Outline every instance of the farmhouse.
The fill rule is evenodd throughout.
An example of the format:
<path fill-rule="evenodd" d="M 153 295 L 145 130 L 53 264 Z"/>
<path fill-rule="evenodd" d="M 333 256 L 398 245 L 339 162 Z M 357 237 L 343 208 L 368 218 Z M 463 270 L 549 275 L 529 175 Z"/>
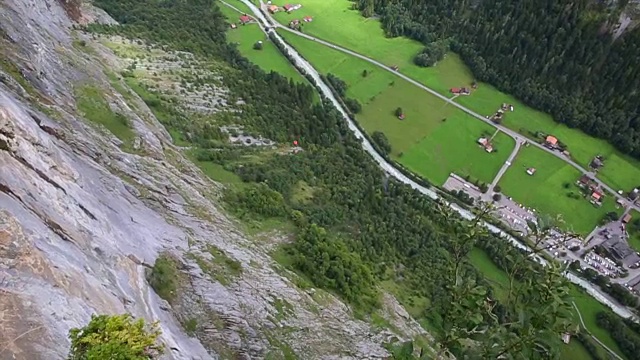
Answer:
<path fill-rule="evenodd" d="M 304 18 L 303 16 L 303 21 L 308 22 L 312 22 L 313 20 L 314 19 L 310 16 L 305 16 Z"/>
<path fill-rule="evenodd" d="M 279 7 L 275 5 L 271 5 L 268 7 L 268 11 L 273 14 L 279 11 Z"/>
<path fill-rule="evenodd" d="M 450 92 L 456 95 L 468 95 L 470 94 L 470 90 L 468 88 L 464 87 L 462 88 L 452 88 L 451 87 Z"/>
<path fill-rule="evenodd" d="M 300 9 L 302 6 L 301 4 L 297 4 L 293 5 L 289 4 L 287 4 L 283 6 L 284 10 L 289 13 L 296 10 Z"/>
<path fill-rule="evenodd" d="M 558 140 L 556 137 L 550 135 L 545 138 L 545 145 L 550 148 L 553 149 L 557 148 Z"/>
<path fill-rule="evenodd" d="M 584 175 L 577 181 L 577 185 L 586 190 L 594 191 L 597 190 L 598 186 L 597 182 L 593 180 L 593 179 L 586 175 Z"/>
<path fill-rule="evenodd" d="M 251 21 L 251 17 L 247 16 L 249 15 L 243 14 L 245 15 L 240 16 L 239 21 L 240 19 L 240 23 L 245 24 Z"/>
<path fill-rule="evenodd" d="M 591 195 L 591 201 L 590 201 L 592 204 L 600 206 L 602 203 L 603 198 L 604 194 L 599 191 L 593 191 Z"/>
<path fill-rule="evenodd" d="M 237 27 L 238 26 L 234 23 L 231 23 L 230 25 L 231 29 L 236 29 Z"/>
<path fill-rule="evenodd" d="M 526 171 L 528 175 L 533 176 L 537 170 L 535 169 L 537 168 L 528 168 Z"/>
<path fill-rule="evenodd" d="M 485 151 L 491 153 L 493 150 L 492 144 L 490 143 L 489 139 L 487 139 L 483 137 L 482 137 L 478 139 L 477 142 L 484 147 Z"/>
<path fill-rule="evenodd" d="M 301 25 L 300 21 L 301 20 L 295 19 L 291 21 L 290 20 L 289 26 L 288 24 L 289 28 L 296 30 L 299 30 Z"/>
<path fill-rule="evenodd" d="M 503 119 L 504 111 L 503 109 L 498 109 L 496 113 L 493 114 L 490 118 L 493 122 L 498 124 L 501 123 L 502 119 Z"/>
<path fill-rule="evenodd" d="M 636 201 L 640 196 L 640 189 L 636 188 L 634 188 L 628 195 L 628 199 L 632 201 Z"/>
<path fill-rule="evenodd" d="M 601 168 L 604 165 L 602 156 L 599 155 L 595 157 L 594 158 L 590 163 L 589 165 L 592 169 L 597 170 Z"/>
<path fill-rule="evenodd" d="M 404 120 L 405 118 L 405 114 L 403 113 L 404 114 L 400 114 L 398 117 L 399 120 Z"/>
<path fill-rule="evenodd" d="M 627 213 L 622 219 L 622 223 L 626 224 L 630 222 L 632 218 L 631 214 Z"/>

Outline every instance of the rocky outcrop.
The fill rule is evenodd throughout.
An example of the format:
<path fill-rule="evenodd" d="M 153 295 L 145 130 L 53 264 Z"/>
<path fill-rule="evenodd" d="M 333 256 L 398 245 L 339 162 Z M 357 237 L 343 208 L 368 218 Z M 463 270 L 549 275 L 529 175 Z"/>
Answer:
<path fill-rule="evenodd" d="M 0 116 L 0 359 L 64 359 L 68 349 L 68 329 L 85 325 L 93 313 L 128 313 L 160 322 L 169 359 L 252 358 L 282 358 L 291 353 L 306 359 L 354 358 L 361 359 L 386 358 L 389 354 L 381 344 L 393 339 L 414 337 L 425 332 L 391 296 L 385 297 L 382 317 L 387 317 L 395 330 L 374 328 L 366 322 L 354 319 L 348 307 L 329 293 L 314 289 L 301 289 L 293 283 L 297 277 L 274 262 L 269 254 L 282 237 L 276 233 L 256 239 L 244 235 L 216 204 L 221 186 L 212 182 L 185 158 L 142 100 L 129 90 L 118 91 L 104 73 L 115 72 L 130 63 L 88 36 L 71 32 L 73 22 L 113 22 L 104 12 L 74 1 L 52 0 L 11 0 L 0 3 Z M 103 128 L 87 121 L 77 109 L 75 90 L 88 83 L 100 88 L 111 109 L 127 117 L 136 136 L 130 152 L 121 151 L 122 142 Z M 178 260 L 182 274 L 178 298 L 170 305 L 151 290 L 145 279 L 145 269 L 163 252 Z M 225 104 L 223 87 L 212 89 L 214 101 L 195 103 L 187 97 L 185 108 L 215 111 Z M 91 53 L 76 49 L 74 42 L 90 42 Z"/>

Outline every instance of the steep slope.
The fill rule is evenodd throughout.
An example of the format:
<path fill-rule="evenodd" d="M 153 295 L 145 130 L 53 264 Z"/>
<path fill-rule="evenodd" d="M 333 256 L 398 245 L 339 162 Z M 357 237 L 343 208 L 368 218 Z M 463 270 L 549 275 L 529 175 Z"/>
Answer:
<path fill-rule="evenodd" d="M 172 143 L 171 137 L 147 106 L 116 73 L 126 70 L 134 61 L 126 50 L 146 48 L 120 38 L 98 38 L 73 31 L 74 23 L 113 22 L 104 12 L 72 0 L 13 0 L 0 3 L 0 207 L 0 358 L 29 359 L 63 359 L 68 351 L 67 330 L 85 325 L 92 313 L 128 313 L 161 323 L 169 358 L 180 359 L 292 357 L 313 358 L 383 358 L 390 355 L 382 344 L 393 338 L 410 338 L 424 332 L 390 296 L 385 298 L 385 314 L 395 331 L 376 329 L 365 322 L 354 319 L 349 308 L 329 293 L 313 289 L 301 290 L 291 281 L 296 278 L 270 259 L 272 246 L 286 239 L 275 233 L 257 240 L 247 236 L 218 208 L 220 186 L 206 178 Z M 181 94 L 183 107 L 212 113 L 227 105 L 224 87 L 181 89 L 178 80 L 162 76 L 162 71 L 183 67 L 160 59 L 188 59 L 188 54 L 167 54 L 156 48 L 154 61 L 145 63 L 147 75 Z M 144 272 L 162 254 L 175 258 L 181 273 L 178 293 L 170 304 L 158 297 L 147 284 Z M 123 51 L 116 54 L 102 43 L 110 44 Z M 190 328 L 191 337 L 182 328 Z"/>

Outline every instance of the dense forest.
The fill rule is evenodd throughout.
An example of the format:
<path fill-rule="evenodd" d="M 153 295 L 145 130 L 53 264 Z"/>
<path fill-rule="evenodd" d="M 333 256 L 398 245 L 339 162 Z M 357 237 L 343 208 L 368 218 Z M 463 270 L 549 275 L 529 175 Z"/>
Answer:
<path fill-rule="evenodd" d="M 499 0 L 479 1 L 457 0 L 428 1 L 408 0 L 357 0 L 357 5 L 366 17 L 374 13 L 380 14 L 383 26 L 388 36 L 407 36 L 430 46 L 434 41 L 450 40 L 452 49 L 461 55 L 478 80 L 489 82 L 501 90 L 514 95 L 529 105 L 551 114 L 555 120 L 580 129 L 594 136 L 605 139 L 623 152 L 640 159 L 640 67 L 636 64 L 640 56 L 640 27 L 614 38 L 621 10 L 629 1 L 563 0 Z"/>
<path fill-rule="evenodd" d="M 438 341 L 437 352 L 449 351 L 461 358 L 474 359 L 498 358 L 527 359 L 555 358 L 559 351 L 560 335 L 570 328 L 571 318 L 567 287 L 559 267 L 541 268 L 503 240 L 487 233 L 474 221 L 463 221 L 458 215 L 407 186 L 385 176 L 351 132 L 337 110 L 325 98 L 319 103 L 313 101 L 313 88 L 292 82 L 274 73 L 266 74 L 246 60 L 225 38 L 226 23 L 213 0 L 96 0 L 95 4 L 103 8 L 123 25 L 119 26 L 90 26 L 90 30 L 103 33 L 116 33 L 178 50 L 191 52 L 208 63 L 224 64 L 212 68 L 221 73 L 231 96 L 245 101 L 238 103 L 242 115 L 235 118 L 239 125 L 285 144 L 297 139 L 304 151 L 294 154 L 257 156 L 258 149 L 226 145 L 219 130 L 208 122 L 206 127 L 170 107 L 172 102 L 145 100 L 155 113 L 172 115 L 158 117 L 171 130 L 187 134 L 199 160 L 215 162 L 236 173 L 245 185 L 229 189 L 224 200 L 230 210 L 239 218 L 280 219 L 294 224 L 295 240 L 281 249 L 292 268 L 321 287 L 342 296 L 360 316 L 366 316 L 379 305 L 379 294 L 384 282 L 394 284 L 396 293 L 406 305 L 418 305 L 423 310 L 416 316 L 430 324 L 430 330 Z M 475 247 L 481 247 L 512 279 L 500 295 L 469 262 L 469 253 Z M 301 187 L 306 189 L 306 196 L 300 196 Z"/>

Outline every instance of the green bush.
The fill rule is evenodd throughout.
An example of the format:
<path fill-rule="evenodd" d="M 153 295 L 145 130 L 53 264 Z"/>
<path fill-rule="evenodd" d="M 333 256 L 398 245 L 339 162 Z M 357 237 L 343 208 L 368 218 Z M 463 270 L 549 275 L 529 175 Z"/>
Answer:
<path fill-rule="evenodd" d="M 161 255 L 156 261 L 148 276 L 148 280 L 149 284 L 160 297 L 170 302 L 174 300 L 177 293 L 178 281 L 178 270 L 176 261 L 167 255 Z"/>
<path fill-rule="evenodd" d="M 72 328 L 69 333 L 69 338 L 71 342 L 71 347 L 68 360 L 100 360 L 104 359 L 133 360 L 146 360 L 158 358 L 163 352 L 163 347 L 156 342 L 161 333 L 157 322 L 147 326 L 143 319 L 135 320 L 128 314 L 114 316 L 102 315 L 92 315 L 91 320 L 84 328 Z"/>

